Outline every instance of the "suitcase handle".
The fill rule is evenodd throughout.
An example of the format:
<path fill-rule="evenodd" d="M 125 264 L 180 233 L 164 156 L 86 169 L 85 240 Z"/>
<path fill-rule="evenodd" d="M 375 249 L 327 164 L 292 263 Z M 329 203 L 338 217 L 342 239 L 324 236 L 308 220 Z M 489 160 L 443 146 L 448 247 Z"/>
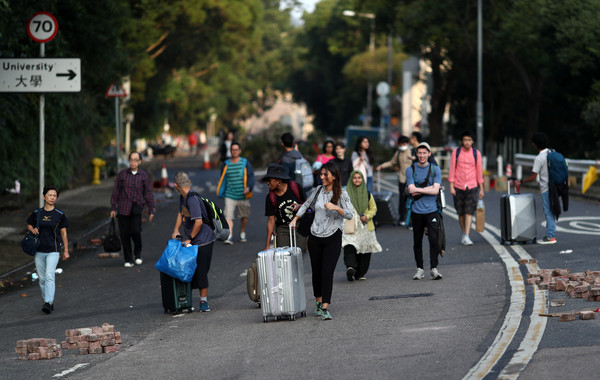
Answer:
<path fill-rule="evenodd" d="M 291 248 L 293 248 L 297 247 L 296 236 L 294 228 L 291 226 L 289 226 L 290 240 L 290 244 Z"/>

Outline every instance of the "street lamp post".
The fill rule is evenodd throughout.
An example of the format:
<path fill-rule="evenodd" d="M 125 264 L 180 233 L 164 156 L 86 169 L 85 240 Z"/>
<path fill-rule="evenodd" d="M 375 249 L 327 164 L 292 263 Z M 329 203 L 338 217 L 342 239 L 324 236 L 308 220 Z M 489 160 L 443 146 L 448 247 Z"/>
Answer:
<path fill-rule="evenodd" d="M 375 14 L 371 13 L 367 13 L 357 12 L 350 10 L 344 10 L 343 13 L 344 16 L 353 17 L 357 16 L 367 18 L 371 20 L 371 27 L 369 43 L 369 50 L 372 62 L 372 64 L 374 60 L 375 44 Z M 372 76 L 370 71 L 368 75 L 367 102 L 367 117 L 365 117 L 364 126 L 370 126 L 372 119 L 372 97 L 373 89 Z"/>
<path fill-rule="evenodd" d="M 483 112 L 482 89 L 482 4 L 481 0 L 478 0 L 478 19 L 477 28 L 478 32 L 477 53 L 478 72 L 477 77 L 477 101 L 476 108 L 477 138 L 480 151 L 485 152 L 485 146 L 483 128 Z"/>

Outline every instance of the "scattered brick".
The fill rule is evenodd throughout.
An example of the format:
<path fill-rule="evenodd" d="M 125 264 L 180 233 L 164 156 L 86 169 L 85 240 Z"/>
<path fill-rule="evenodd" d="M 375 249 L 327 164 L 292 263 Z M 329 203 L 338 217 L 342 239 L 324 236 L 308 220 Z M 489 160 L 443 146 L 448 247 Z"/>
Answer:
<path fill-rule="evenodd" d="M 81 328 L 77 330 L 79 331 L 78 335 L 89 335 L 93 333 L 93 330 L 90 328 Z"/>
<path fill-rule="evenodd" d="M 551 306 L 556 307 L 563 306 L 565 305 L 565 301 L 566 300 L 562 299 L 551 300 Z"/>
<path fill-rule="evenodd" d="M 90 343 L 86 341 L 82 342 L 78 342 L 76 345 L 76 347 L 80 349 L 83 348 L 88 348 L 90 347 Z"/>
<path fill-rule="evenodd" d="M 595 312 L 593 311 L 581 311 L 579 314 L 580 319 L 584 320 L 595 319 L 596 317 Z"/>
<path fill-rule="evenodd" d="M 79 354 L 82 355 L 87 355 L 89 353 L 89 349 L 87 348 L 83 348 L 79 349 Z"/>
<path fill-rule="evenodd" d="M 114 332 L 114 325 L 110 325 L 106 323 L 102 325 L 102 328 L 103 332 Z"/>
<path fill-rule="evenodd" d="M 102 244 L 102 240 L 97 238 L 93 238 L 89 239 L 90 244 L 95 245 L 100 245 Z"/>
<path fill-rule="evenodd" d="M 537 258 L 530 258 L 528 262 L 534 264 L 532 263 L 537 263 Z"/>
<path fill-rule="evenodd" d="M 576 316 L 575 317 L 575 313 L 561 313 L 559 317 L 559 321 L 574 321 Z"/>
<path fill-rule="evenodd" d="M 93 348 L 89 348 L 89 354 L 99 354 L 103 353 L 103 348 L 101 347 L 95 347 Z"/>
<path fill-rule="evenodd" d="M 116 352 L 120 350 L 120 344 L 118 344 L 116 345 L 103 347 L 103 349 L 105 353 L 109 353 Z"/>
<path fill-rule="evenodd" d="M 77 349 L 81 355 L 92 354 L 99 354 L 107 352 L 115 352 L 120 349 L 121 341 L 121 333 L 114 330 L 114 325 L 105 322 L 102 326 L 97 326 L 75 329 L 65 330 L 66 340 L 59 345 L 55 345 L 59 348 L 72 349 Z M 27 345 L 27 343 L 19 341 L 17 345 Z M 62 350 L 60 354 L 62 357 Z M 50 344 L 49 340 L 47 343 Z"/>
<path fill-rule="evenodd" d="M 518 259 L 518 263 L 521 264 L 526 264 L 530 261 L 527 259 Z"/>
<path fill-rule="evenodd" d="M 20 360 L 30 360 L 51 359 L 62 356 L 62 351 L 61 344 L 56 344 L 56 339 L 36 338 L 25 340 L 21 340 L 17 341 L 17 346 L 15 350 Z"/>

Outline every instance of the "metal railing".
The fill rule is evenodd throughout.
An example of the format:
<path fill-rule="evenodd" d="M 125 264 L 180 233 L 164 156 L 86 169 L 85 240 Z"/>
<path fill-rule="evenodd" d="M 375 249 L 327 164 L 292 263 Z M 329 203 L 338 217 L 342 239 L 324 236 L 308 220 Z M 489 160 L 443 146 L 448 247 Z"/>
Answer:
<path fill-rule="evenodd" d="M 600 162 L 596 160 L 578 160 L 566 158 L 565 159 L 568 165 L 569 173 L 571 175 L 576 172 L 580 177 L 580 181 L 583 190 L 583 180 L 590 166 L 600 166 Z M 522 167 L 533 167 L 533 163 L 535 159 L 536 155 L 522 154 L 514 154 L 514 163 L 517 167 L 517 173 L 522 173 Z"/>

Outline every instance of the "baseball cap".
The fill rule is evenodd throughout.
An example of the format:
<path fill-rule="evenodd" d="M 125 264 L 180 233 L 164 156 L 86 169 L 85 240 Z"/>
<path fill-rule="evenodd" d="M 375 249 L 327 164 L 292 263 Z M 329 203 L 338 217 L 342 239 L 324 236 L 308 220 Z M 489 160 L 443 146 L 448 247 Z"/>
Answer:
<path fill-rule="evenodd" d="M 421 147 L 425 147 L 429 152 L 431 152 L 431 148 L 429 144 L 425 142 L 422 142 L 418 144 L 417 149 Z"/>

